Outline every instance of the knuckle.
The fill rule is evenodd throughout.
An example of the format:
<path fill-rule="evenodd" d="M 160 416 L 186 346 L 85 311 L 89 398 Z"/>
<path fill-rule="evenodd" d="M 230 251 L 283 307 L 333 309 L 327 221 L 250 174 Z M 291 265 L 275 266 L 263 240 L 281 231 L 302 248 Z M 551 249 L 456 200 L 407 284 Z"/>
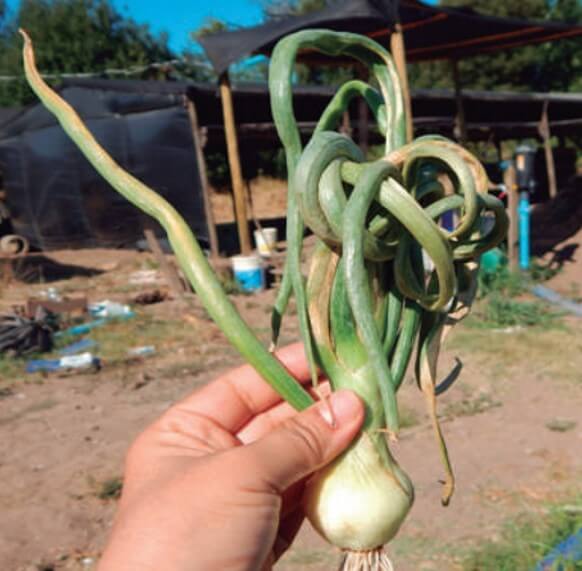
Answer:
<path fill-rule="evenodd" d="M 287 430 L 289 435 L 297 449 L 299 450 L 308 466 L 312 466 L 320 464 L 325 458 L 325 446 L 316 428 L 306 424 L 295 418 L 288 421 Z"/>

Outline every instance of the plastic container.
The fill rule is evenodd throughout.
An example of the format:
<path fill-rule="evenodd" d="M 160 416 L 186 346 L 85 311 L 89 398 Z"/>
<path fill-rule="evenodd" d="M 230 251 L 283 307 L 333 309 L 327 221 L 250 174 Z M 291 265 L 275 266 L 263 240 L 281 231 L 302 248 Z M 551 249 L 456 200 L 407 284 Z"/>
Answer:
<path fill-rule="evenodd" d="M 78 355 L 71 355 L 62 357 L 59 359 L 51 359 L 31 360 L 26 363 L 26 373 L 61 371 L 72 370 L 82 370 L 89 369 L 98 370 L 100 367 L 100 359 L 89 352 L 85 352 Z"/>
<path fill-rule="evenodd" d="M 481 255 L 480 262 L 480 266 L 482 274 L 494 274 L 498 269 L 507 264 L 507 259 L 504 253 L 498 248 L 494 248 L 485 252 Z"/>
<path fill-rule="evenodd" d="M 105 318 L 93 320 L 89 322 L 76 325 L 72 326 L 66 330 L 57 332 L 54 336 L 58 338 L 68 335 L 74 336 L 75 335 L 83 335 L 88 333 L 94 329 L 94 328 L 99 327 L 107 323 Z"/>
<path fill-rule="evenodd" d="M 151 345 L 141 346 L 128 349 L 127 352 L 128 356 L 134 358 L 145 357 L 154 355 L 156 352 L 155 346 Z"/>
<path fill-rule="evenodd" d="M 254 237 L 257 250 L 260 256 L 265 257 L 270 257 L 273 253 L 275 251 L 278 237 L 277 234 L 277 228 L 270 227 L 260 230 L 254 230 Z"/>
<path fill-rule="evenodd" d="M 256 255 L 245 256 L 240 255 L 231 258 L 233 270 L 234 278 L 238 285 L 245 291 L 249 292 L 262 290 L 265 286 L 265 280 L 263 262 L 260 256 Z"/>
<path fill-rule="evenodd" d="M 134 313 L 128 305 L 122 304 L 109 300 L 103 300 L 89 305 L 89 312 L 93 317 L 102 318 L 129 318 L 134 316 Z"/>
<path fill-rule="evenodd" d="M 99 346 L 94 340 L 90 339 L 82 339 L 65 347 L 58 351 L 60 355 L 74 355 L 87 350 Z"/>

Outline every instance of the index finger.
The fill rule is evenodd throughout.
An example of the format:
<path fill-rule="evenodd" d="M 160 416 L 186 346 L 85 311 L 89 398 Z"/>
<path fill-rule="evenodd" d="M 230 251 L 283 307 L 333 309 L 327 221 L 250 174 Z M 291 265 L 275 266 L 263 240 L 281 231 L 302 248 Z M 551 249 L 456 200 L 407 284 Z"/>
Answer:
<path fill-rule="evenodd" d="M 271 388 L 263 378 L 249 365 L 243 365 L 226 373 L 207 385 L 192 394 L 176 405 L 177 409 L 192 414 L 200 415 L 211 419 L 231 433 L 236 433 L 255 416 L 268 409 L 282 400 L 279 394 Z M 295 343 L 277 351 L 275 355 L 295 378 L 300 384 L 304 384 L 310 380 L 310 372 L 301 343 Z"/>

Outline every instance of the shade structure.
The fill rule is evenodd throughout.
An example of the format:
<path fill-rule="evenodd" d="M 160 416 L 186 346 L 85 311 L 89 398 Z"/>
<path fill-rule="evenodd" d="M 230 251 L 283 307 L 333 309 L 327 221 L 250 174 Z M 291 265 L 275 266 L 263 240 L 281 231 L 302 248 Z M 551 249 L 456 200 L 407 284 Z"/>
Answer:
<path fill-rule="evenodd" d="M 199 40 L 218 75 L 224 73 L 229 66 L 244 57 L 256 54 L 269 54 L 279 39 L 294 32 L 305 29 L 322 28 L 364 34 L 384 45 L 388 45 L 388 39 L 396 22 L 400 21 L 404 35 L 407 61 L 416 61 L 442 59 L 460 59 L 478 54 L 582 35 L 582 26 L 551 22 L 528 21 L 493 17 L 480 14 L 468 8 L 449 8 L 429 6 L 415 0 L 344 0 L 333 3 L 323 10 L 299 16 L 292 16 L 267 22 L 263 25 L 231 31 L 225 31 L 203 36 Z M 305 61 L 317 61 L 322 59 L 321 54 L 307 53 L 302 55 Z"/>
<path fill-rule="evenodd" d="M 8 115 L 0 125 L 0 163 L 6 199 L 14 231 L 27 239 L 32 247 L 44 250 L 63 248 L 132 246 L 143 237 L 143 231 L 151 223 L 102 178 L 65 133 L 53 115 L 40 102 Z M 61 95 L 79 114 L 89 129 L 117 162 L 133 175 L 157 191 L 181 213 L 198 239 L 206 246 L 209 241 L 209 230 L 199 173 L 200 167 L 194 153 L 194 143 L 187 113 L 183 104 L 186 85 L 157 82 L 65 82 L 61 89 Z"/>

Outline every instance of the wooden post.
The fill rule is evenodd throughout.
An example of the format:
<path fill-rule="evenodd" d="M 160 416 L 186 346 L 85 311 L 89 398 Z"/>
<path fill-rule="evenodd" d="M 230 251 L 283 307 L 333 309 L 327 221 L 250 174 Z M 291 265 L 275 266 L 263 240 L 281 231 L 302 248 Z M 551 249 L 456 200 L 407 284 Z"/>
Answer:
<path fill-rule="evenodd" d="M 455 118 L 454 135 L 461 144 L 466 144 L 468 140 L 466 121 L 463 98 L 462 95 L 462 88 L 459 71 L 458 60 L 454 59 L 450 61 L 451 63 L 457 112 Z"/>
<path fill-rule="evenodd" d="M 199 175 L 199 179 L 203 200 L 204 210 L 208 229 L 211 257 L 215 258 L 219 256 L 219 250 L 218 241 L 215 223 L 210 200 L 209 186 L 202 142 L 200 135 L 198 119 L 196 109 L 192 100 L 186 95 L 186 105 L 190 122 Z"/>
<path fill-rule="evenodd" d="M 235 205 L 235 214 L 237 223 L 239 240 L 242 255 L 248 255 L 251 251 L 251 244 L 246 211 L 246 202 L 244 181 L 243 181 L 237 137 L 231 88 L 227 71 L 220 77 L 220 89 L 224 120 L 228 159 L 231 175 L 231 181 L 233 190 Z"/>
<path fill-rule="evenodd" d="M 411 98 L 407 73 L 405 47 L 402 27 L 400 23 L 396 23 L 390 37 L 390 49 L 400 81 L 402 90 L 406 115 L 406 120 L 407 142 L 411 142 L 414 136 L 413 127 Z"/>
<path fill-rule="evenodd" d="M 549 195 L 551 199 L 556 198 L 558 190 L 555 169 L 555 164 L 551 144 L 551 136 L 549 124 L 548 111 L 549 101 L 544 101 L 541 119 L 538 127 L 538 131 L 543 141 L 545 156 L 548 180 Z"/>
<path fill-rule="evenodd" d="M 148 245 L 160 267 L 160 268 L 166 279 L 170 288 L 175 296 L 179 299 L 184 299 L 184 288 L 175 267 L 171 266 L 163 252 L 159 242 L 151 228 L 145 228 L 144 232 Z"/>
<path fill-rule="evenodd" d="M 504 183 L 507 194 L 508 215 L 509 219 L 509 226 L 507 238 L 509 263 L 511 271 L 517 271 L 519 264 L 519 254 L 518 250 L 519 234 L 518 204 L 519 198 L 516 179 L 516 171 L 513 162 L 504 170 Z"/>
<path fill-rule="evenodd" d="M 340 128 L 340 132 L 345 135 L 349 137 L 351 137 L 352 132 L 351 123 L 349 112 L 348 110 L 347 110 L 343 112 L 342 117 L 342 123 Z"/>
<path fill-rule="evenodd" d="M 369 110 L 367 102 L 363 97 L 357 98 L 357 126 L 358 144 L 365 157 L 369 146 Z M 369 82 L 369 72 L 368 68 L 361 64 L 356 64 L 356 75 L 358 79 L 364 82 Z M 347 113 L 350 110 L 346 110 Z"/>
<path fill-rule="evenodd" d="M 367 154 L 369 143 L 369 111 L 367 101 L 363 98 L 359 98 L 358 103 L 358 135 L 359 145 L 365 157 Z"/>

